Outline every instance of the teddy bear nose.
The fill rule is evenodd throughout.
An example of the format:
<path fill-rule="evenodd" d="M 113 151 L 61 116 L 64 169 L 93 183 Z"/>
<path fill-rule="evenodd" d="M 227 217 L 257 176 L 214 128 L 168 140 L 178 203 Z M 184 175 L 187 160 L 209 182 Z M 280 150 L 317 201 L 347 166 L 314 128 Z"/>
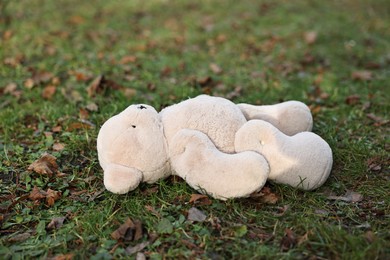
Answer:
<path fill-rule="evenodd" d="M 139 108 L 137 109 L 142 109 L 140 110 L 145 109 L 146 109 L 148 108 L 142 105 L 141 105 L 137 107 Z"/>

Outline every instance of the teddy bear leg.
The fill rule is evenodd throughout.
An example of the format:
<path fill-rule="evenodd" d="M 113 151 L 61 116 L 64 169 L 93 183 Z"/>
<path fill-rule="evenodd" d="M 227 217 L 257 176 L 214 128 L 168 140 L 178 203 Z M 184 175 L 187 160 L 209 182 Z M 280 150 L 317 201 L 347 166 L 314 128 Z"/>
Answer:
<path fill-rule="evenodd" d="M 246 197 L 262 188 L 267 180 L 269 172 L 269 168 L 268 163 L 263 156 L 255 152 L 246 151 L 236 154 L 227 154 L 218 150 L 206 134 L 195 130 L 182 129 L 174 136 L 170 145 L 170 156 L 174 173 L 186 180 L 189 185 L 200 192 L 207 193 L 216 198 L 224 200 L 225 199 L 239 197 Z"/>
<path fill-rule="evenodd" d="M 308 131 L 312 130 L 313 121 L 310 109 L 303 103 L 298 101 L 287 101 L 279 104 L 271 105 L 258 106 L 246 104 L 238 104 L 238 106 L 241 110 L 247 120 L 257 119 L 266 121 L 270 123 L 276 127 L 281 131 L 286 134 L 291 136 L 296 134 L 300 132 Z"/>
<path fill-rule="evenodd" d="M 322 138 L 315 134 L 310 132 L 302 132 L 290 137 L 284 134 L 275 127 L 269 123 L 261 120 L 250 120 L 236 133 L 235 146 L 236 152 L 249 151 L 255 151 L 263 155 L 269 163 L 270 167 L 270 172 L 269 179 L 275 182 L 285 184 L 307 190 L 312 190 L 322 185 L 326 180 L 330 173 L 333 161 L 331 148 Z"/>
<path fill-rule="evenodd" d="M 104 169 L 104 184 L 106 189 L 114 193 L 120 194 L 124 194 L 138 187 L 139 183 L 143 180 L 143 176 L 142 172 L 135 168 L 127 167 L 117 164 L 107 164 Z"/>

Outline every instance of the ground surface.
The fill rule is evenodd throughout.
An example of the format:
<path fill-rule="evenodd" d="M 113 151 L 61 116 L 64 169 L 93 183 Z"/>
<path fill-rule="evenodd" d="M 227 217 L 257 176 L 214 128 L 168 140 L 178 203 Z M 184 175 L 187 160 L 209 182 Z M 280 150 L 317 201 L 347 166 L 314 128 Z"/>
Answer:
<path fill-rule="evenodd" d="M 304 258 L 317 259 L 390 259 L 389 137 L 390 63 L 390 4 L 386 0 L 303 1 L 69 1 L 1 1 L 0 32 L 0 258 L 100 259 L 142 256 L 153 258 L 272 259 Z M 269 104 L 291 99 L 301 100 L 310 106 L 314 115 L 314 131 L 325 139 L 334 150 L 334 166 L 331 176 L 324 186 L 314 192 L 304 192 L 280 185 L 270 184 L 259 194 L 252 198 L 224 202 L 196 196 L 196 192 L 179 179 L 169 178 L 152 185 L 144 185 L 127 195 L 118 196 L 105 191 L 102 184 L 102 171 L 98 164 L 95 141 L 100 125 L 108 118 L 132 103 L 149 103 L 158 109 L 201 93 L 224 96 L 236 102 Z M 45 152 L 50 154 L 37 161 Z"/>

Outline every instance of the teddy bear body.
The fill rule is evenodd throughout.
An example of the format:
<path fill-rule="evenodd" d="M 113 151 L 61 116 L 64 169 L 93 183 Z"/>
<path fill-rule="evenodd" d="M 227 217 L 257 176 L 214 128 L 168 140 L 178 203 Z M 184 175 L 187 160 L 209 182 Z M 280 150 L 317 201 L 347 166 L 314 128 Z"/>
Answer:
<path fill-rule="evenodd" d="M 171 174 L 177 175 L 186 180 L 188 184 L 199 191 L 220 199 L 245 197 L 262 188 L 267 179 L 305 189 L 312 189 L 322 185 L 329 175 L 332 163 L 331 149 L 323 139 L 310 132 L 313 123 L 310 111 L 303 103 L 291 101 L 269 106 L 255 106 L 247 104 L 237 105 L 226 99 L 202 95 L 163 109 L 159 114 L 153 107 L 146 105 L 132 105 L 119 114 L 109 119 L 101 128 L 97 141 L 99 161 L 104 171 L 104 182 L 107 189 L 115 193 L 125 193 L 136 188 L 140 182 L 152 183 Z"/>
<path fill-rule="evenodd" d="M 197 130 L 207 135 L 219 150 L 228 153 L 234 153 L 235 151 L 234 146 L 235 134 L 247 121 L 239 107 L 230 101 L 222 98 L 210 98 L 209 96 L 201 95 L 194 99 L 190 99 L 175 105 L 166 108 L 161 111 L 161 119 L 164 126 L 164 132 L 167 140 L 171 140 L 176 133 L 182 129 L 188 129 Z M 202 105 L 198 106 L 200 102 Z M 176 122 L 182 122 L 179 124 Z"/>

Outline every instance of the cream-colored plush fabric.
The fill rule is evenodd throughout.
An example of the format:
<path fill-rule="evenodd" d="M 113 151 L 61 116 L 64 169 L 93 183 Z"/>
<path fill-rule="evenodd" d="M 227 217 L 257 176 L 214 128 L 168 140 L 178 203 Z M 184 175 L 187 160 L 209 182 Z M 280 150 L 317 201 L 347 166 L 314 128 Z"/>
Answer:
<path fill-rule="evenodd" d="M 267 160 L 270 166 L 270 172 L 269 179 L 279 183 L 287 184 L 296 187 L 307 190 L 312 190 L 322 185 L 328 177 L 330 173 L 332 165 L 332 151 L 328 144 L 319 136 L 311 132 L 302 132 L 292 136 L 287 136 L 269 123 L 261 120 L 251 120 L 246 123 L 236 134 L 235 144 L 236 152 L 247 151 L 254 151 L 263 155 Z"/>
<path fill-rule="evenodd" d="M 200 192 L 207 193 L 218 199 L 245 197 L 262 188 L 267 179 L 305 189 L 314 189 L 323 184 L 330 173 L 332 162 L 331 150 L 325 141 L 318 136 L 308 131 L 312 129 L 312 117 L 307 106 L 296 100 L 268 106 L 256 106 L 245 104 L 236 105 L 227 99 L 202 95 L 163 109 L 159 114 L 153 107 L 142 104 L 130 106 L 122 112 L 106 121 L 99 132 L 97 143 L 99 161 L 104 171 L 104 183 L 107 189 L 113 192 L 122 194 L 135 189 L 141 181 L 151 183 L 175 173 L 186 180 L 188 184 Z"/>

